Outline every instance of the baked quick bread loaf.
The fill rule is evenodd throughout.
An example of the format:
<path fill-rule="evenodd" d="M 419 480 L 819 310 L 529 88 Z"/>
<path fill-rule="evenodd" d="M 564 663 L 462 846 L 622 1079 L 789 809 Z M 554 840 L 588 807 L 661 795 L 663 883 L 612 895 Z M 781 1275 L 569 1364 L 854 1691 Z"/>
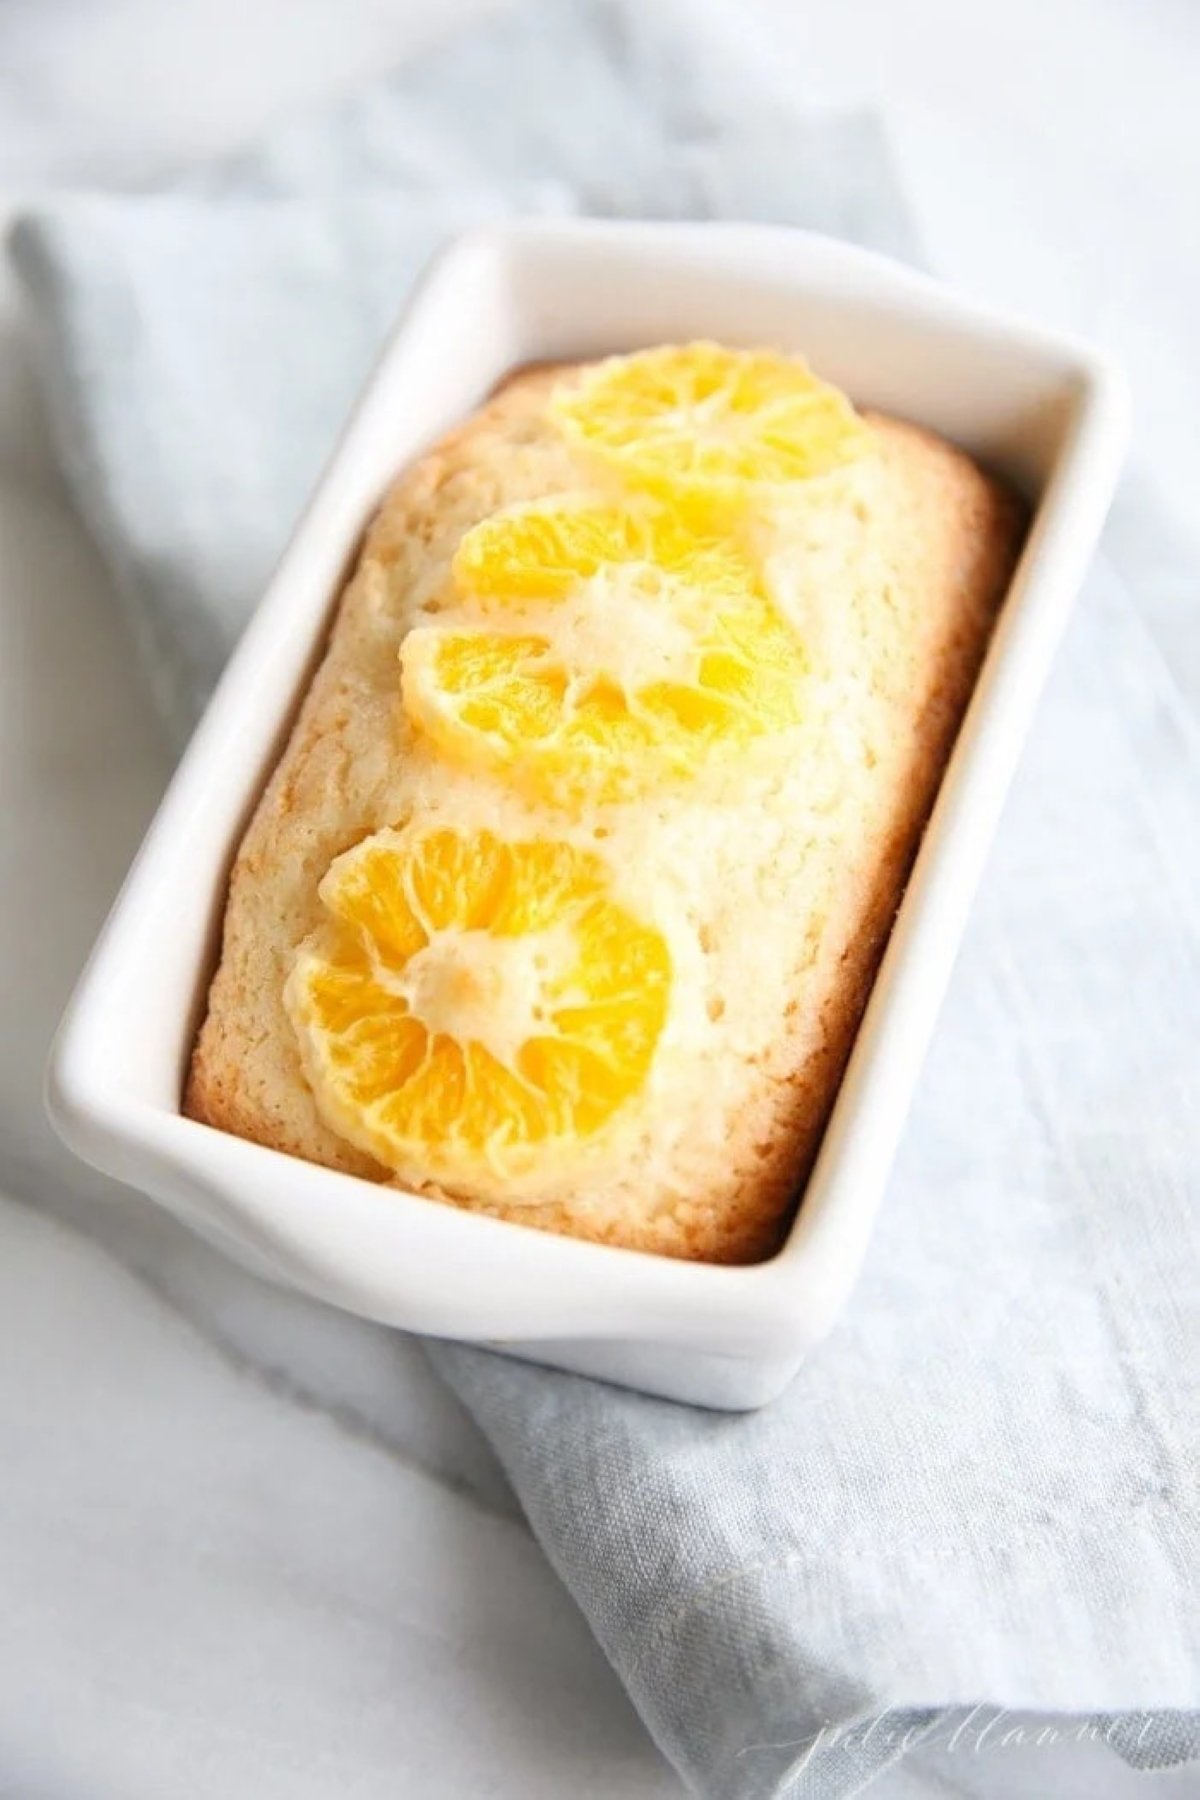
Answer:
<path fill-rule="evenodd" d="M 676 1256 L 746 1262 L 773 1251 L 814 1158 L 904 883 L 1021 544 L 1020 504 L 961 452 L 916 426 L 852 410 L 794 359 L 690 346 L 587 366 L 524 371 L 396 481 L 370 526 L 326 651 L 233 865 L 220 956 L 186 1086 L 192 1118 L 332 1168 L 550 1230 Z"/>

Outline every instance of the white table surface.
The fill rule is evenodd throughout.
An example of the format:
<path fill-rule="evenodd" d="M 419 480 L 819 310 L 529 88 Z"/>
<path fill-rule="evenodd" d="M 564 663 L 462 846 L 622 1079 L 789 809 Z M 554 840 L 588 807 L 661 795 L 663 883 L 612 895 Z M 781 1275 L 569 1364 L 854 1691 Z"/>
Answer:
<path fill-rule="evenodd" d="M 169 770 L 113 612 L 105 577 L 65 498 L 48 446 L 8 276 L 0 288 L 0 914 L 5 947 L 0 1033 L 0 1280 L 0 1794 L 19 1800 L 268 1800 L 310 1796 L 666 1797 L 681 1793 L 520 1520 L 491 1455 L 409 1342 L 271 1291 L 222 1263 L 149 1208 L 70 1165 L 42 1122 L 39 1073 L 53 1024 Z M 756 0 L 752 9 L 793 62 L 798 103 L 883 102 L 931 259 L 964 287 L 1106 342 L 1135 378 L 1139 461 L 1184 520 L 1200 488 L 1200 14 L 1190 0 L 1017 0 L 998 8 L 947 0 L 851 0 L 823 6 Z M 7 212 L 48 186 L 139 183 L 246 141 L 289 112 L 354 88 L 478 3 L 401 0 L 9 0 L 0 17 L 0 183 Z M 892 1800 L 938 1795 L 1180 1799 L 1198 1784 L 1185 1770 L 1137 1778 L 1096 1745 L 1000 1746 L 928 1753 L 872 1790 Z M 1185 687 L 1191 678 L 1179 621 L 1191 590 L 1177 560 L 1142 564 L 1144 603 Z"/>

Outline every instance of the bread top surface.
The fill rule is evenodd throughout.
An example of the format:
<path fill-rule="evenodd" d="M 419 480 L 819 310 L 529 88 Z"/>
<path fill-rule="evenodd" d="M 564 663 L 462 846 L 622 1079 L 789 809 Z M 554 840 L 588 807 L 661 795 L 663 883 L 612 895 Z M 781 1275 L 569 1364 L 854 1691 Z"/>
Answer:
<path fill-rule="evenodd" d="M 195 1117 L 297 1156 L 557 1230 L 679 1255 L 743 1261 L 767 1253 L 815 1151 L 914 849 L 1014 563 L 1023 525 L 1020 505 L 962 453 L 917 426 L 870 414 L 875 453 L 806 489 L 762 549 L 772 602 L 794 627 L 808 655 L 803 726 L 689 782 L 576 808 L 550 805 L 492 774 L 452 767 L 410 723 L 399 701 L 398 657 L 407 632 L 439 615 L 463 532 L 504 506 L 597 488 L 598 472 L 547 422 L 546 399 L 565 371 L 541 367 L 522 372 L 395 482 L 374 518 L 289 742 L 246 833 L 232 871 L 221 955 L 192 1064 L 185 1105 Z M 428 1165 L 391 1170 L 329 1123 L 314 1095 L 283 995 L 299 949 L 327 924 L 318 887 L 334 859 L 376 831 L 415 820 L 515 841 L 552 837 L 600 859 L 616 903 L 663 935 L 672 966 L 665 1022 L 645 1084 L 605 1129 L 473 1178 L 463 1190 Z"/>

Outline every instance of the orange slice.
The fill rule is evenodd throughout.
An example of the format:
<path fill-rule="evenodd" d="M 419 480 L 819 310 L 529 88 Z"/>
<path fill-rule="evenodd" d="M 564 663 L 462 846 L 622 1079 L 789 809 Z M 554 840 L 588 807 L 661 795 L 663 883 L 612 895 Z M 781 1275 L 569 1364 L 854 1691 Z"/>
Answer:
<path fill-rule="evenodd" d="M 284 998 L 320 1112 L 332 1129 L 404 1178 L 486 1191 L 599 1132 L 645 1084 L 668 1006 L 671 970 L 665 939 L 613 900 L 607 868 L 599 857 L 548 837 L 509 842 L 491 833 L 409 828 L 378 832 L 334 861 L 319 887 L 329 920 L 299 951 Z"/>
<path fill-rule="evenodd" d="M 615 469 L 630 484 L 680 502 L 702 501 L 741 506 L 840 468 L 871 449 L 871 432 L 841 392 L 815 376 L 802 358 L 767 350 L 736 350 L 706 341 L 607 359 L 561 385 L 551 400 L 551 415 L 568 439 Z"/>
<path fill-rule="evenodd" d="M 458 606 L 433 625 L 412 630 L 402 646 L 402 692 L 407 713 L 444 753 L 465 767 L 499 770 L 554 798 L 616 795 L 669 773 L 692 774 L 707 755 L 801 723 L 807 660 L 800 642 L 768 601 L 752 561 L 732 538 L 697 533 L 669 508 L 559 499 L 498 512 L 466 534 L 453 564 Z"/>

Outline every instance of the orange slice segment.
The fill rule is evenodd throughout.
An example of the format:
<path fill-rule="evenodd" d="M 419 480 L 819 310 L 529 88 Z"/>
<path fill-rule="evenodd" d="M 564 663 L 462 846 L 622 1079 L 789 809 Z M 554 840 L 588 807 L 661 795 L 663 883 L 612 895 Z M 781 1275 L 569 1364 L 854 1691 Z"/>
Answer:
<path fill-rule="evenodd" d="M 402 648 L 402 692 L 407 713 L 443 752 L 465 767 L 500 770 L 553 798 L 617 795 L 667 773 L 691 774 L 714 749 L 731 749 L 801 722 L 807 661 L 802 645 L 766 598 L 753 563 L 734 539 L 696 532 L 666 507 L 555 500 L 498 512 L 466 534 L 453 564 L 459 606 L 436 624 L 411 631 Z"/>
<path fill-rule="evenodd" d="M 737 350 L 706 341 L 607 359 L 561 385 L 551 400 L 551 415 L 567 438 L 617 471 L 632 485 L 680 502 L 703 501 L 739 506 L 840 468 L 871 449 L 871 431 L 840 391 L 817 377 L 802 358 L 767 350 Z"/>
<path fill-rule="evenodd" d="M 400 1176 L 484 1192 L 593 1137 L 644 1086 L 666 1015 L 672 969 L 665 939 L 612 898 L 608 869 L 599 857 L 551 839 L 504 840 L 493 833 L 409 828 L 381 831 L 335 860 L 319 887 L 328 921 L 299 951 L 284 994 L 316 1105 L 331 1128 Z"/>

